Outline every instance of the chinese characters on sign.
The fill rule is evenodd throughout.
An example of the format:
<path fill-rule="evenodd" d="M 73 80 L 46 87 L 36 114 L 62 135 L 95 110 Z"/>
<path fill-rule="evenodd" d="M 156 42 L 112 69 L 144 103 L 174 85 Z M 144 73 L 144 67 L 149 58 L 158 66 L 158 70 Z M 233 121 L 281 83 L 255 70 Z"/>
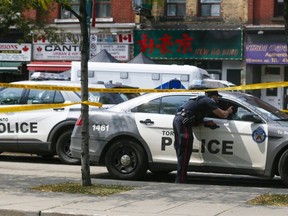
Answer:
<path fill-rule="evenodd" d="M 135 53 L 143 52 L 148 56 L 152 58 L 167 59 L 218 59 L 237 60 L 241 60 L 243 51 L 242 48 L 242 30 L 136 30 L 134 33 L 135 44 L 134 49 Z"/>

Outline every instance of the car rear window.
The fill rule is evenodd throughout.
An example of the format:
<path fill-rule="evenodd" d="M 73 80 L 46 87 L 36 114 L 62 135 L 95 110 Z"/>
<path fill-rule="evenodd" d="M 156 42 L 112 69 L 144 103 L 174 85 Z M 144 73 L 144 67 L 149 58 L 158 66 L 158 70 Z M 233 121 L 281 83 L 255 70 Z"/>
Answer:
<path fill-rule="evenodd" d="M 93 92 L 89 92 L 88 99 L 91 102 L 99 102 L 103 104 L 118 104 L 131 99 L 139 96 L 141 94 L 133 93 L 113 93 Z M 80 92 L 76 92 L 76 94 L 80 97 L 81 97 L 81 93 Z"/>

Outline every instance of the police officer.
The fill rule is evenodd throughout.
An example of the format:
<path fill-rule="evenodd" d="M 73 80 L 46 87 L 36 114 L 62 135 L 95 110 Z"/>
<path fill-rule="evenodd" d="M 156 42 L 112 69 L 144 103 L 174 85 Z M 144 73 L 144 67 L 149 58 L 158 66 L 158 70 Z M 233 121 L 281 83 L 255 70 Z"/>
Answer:
<path fill-rule="evenodd" d="M 221 118 L 227 118 L 233 111 L 231 106 L 226 110 L 220 109 L 217 105 L 218 100 L 221 95 L 216 91 L 207 91 L 205 95 L 192 99 L 182 105 L 178 112 L 176 114 L 173 121 L 174 139 L 174 147 L 176 151 L 177 159 L 178 162 L 177 167 L 177 173 L 175 183 L 185 183 L 187 176 L 187 170 L 192 151 L 194 137 L 192 128 L 202 123 L 204 117 L 211 113 L 212 113 Z"/>

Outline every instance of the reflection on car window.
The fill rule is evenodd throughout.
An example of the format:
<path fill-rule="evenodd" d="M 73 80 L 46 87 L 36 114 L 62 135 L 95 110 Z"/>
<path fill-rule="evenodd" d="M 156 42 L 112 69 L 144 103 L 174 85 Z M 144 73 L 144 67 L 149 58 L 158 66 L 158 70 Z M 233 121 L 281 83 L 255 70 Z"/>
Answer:
<path fill-rule="evenodd" d="M 160 104 L 161 100 L 160 99 L 157 99 L 150 101 L 139 106 L 132 110 L 132 112 L 136 112 L 151 113 L 159 113 L 160 108 Z"/>
<path fill-rule="evenodd" d="M 251 113 L 251 112 L 239 104 L 236 103 L 231 101 L 228 101 L 224 99 L 220 99 L 218 103 L 218 107 L 223 110 L 225 110 L 229 108 L 231 105 L 233 108 L 233 113 L 227 118 L 230 120 L 242 120 L 242 116 L 246 115 Z M 212 113 L 211 113 L 207 116 L 209 117 L 216 118 L 221 118 L 219 117 Z"/>
<path fill-rule="evenodd" d="M 64 97 L 63 96 L 60 91 L 56 91 L 55 97 L 54 98 L 54 102 L 52 103 L 64 103 L 65 101 Z"/>
<path fill-rule="evenodd" d="M 191 96 L 183 95 L 175 95 L 171 96 L 167 96 L 160 99 L 160 98 L 153 100 L 152 100 L 137 107 L 131 110 L 131 112 L 139 112 L 150 113 L 169 114 L 174 115 L 177 111 L 181 105 L 188 101 Z"/>
<path fill-rule="evenodd" d="M 129 93 L 113 93 L 93 92 L 89 92 L 88 99 L 91 102 L 99 102 L 105 104 L 118 104 L 128 100 L 136 97 L 140 95 L 139 94 Z M 76 92 L 79 97 L 81 97 L 81 92 Z"/>
<path fill-rule="evenodd" d="M 21 94 L 22 96 L 23 89 L 19 88 L 2 88 L 0 92 L 0 101 L 1 105 L 7 105 L 16 104 L 20 104 Z"/>
<path fill-rule="evenodd" d="M 171 96 L 163 97 L 162 100 L 160 112 L 162 114 L 169 114 L 174 115 L 178 110 L 181 106 L 182 105 L 186 102 L 192 97 L 190 96 L 183 96 L 179 95 L 177 96 Z"/>
<path fill-rule="evenodd" d="M 33 89 L 29 91 L 28 97 L 27 104 L 47 104 L 60 103 L 64 103 L 64 99 L 63 97 L 59 91 L 49 90 L 35 90 Z"/>
<path fill-rule="evenodd" d="M 269 104 L 256 97 L 246 95 L 241 98 L 244 101 L 248 103 L 257 109 L 263 116 L 268 118 L 272 120 L 279 120 L 277 121 L 283 120 L 287 120 L 288 118 L 288 114 L 283 112 Z"/>

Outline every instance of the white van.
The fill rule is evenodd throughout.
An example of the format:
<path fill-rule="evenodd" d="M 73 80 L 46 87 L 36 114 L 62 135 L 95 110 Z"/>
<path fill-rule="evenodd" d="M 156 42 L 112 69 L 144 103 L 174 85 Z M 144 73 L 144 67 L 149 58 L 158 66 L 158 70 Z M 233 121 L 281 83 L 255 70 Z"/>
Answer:
<path fill-rule="evenodd" d="M 160 88 L 166 83 L 170 81 L 175 79 L 180 81 L 182 85 L 182 88 L 188 89 L 189 83 L 193 80 L 201 80 L 206 78 L 210 78 L 210 76 L 206 70 L 199 68 L 195 66 L 187 65 L 172 65 L 150 64 L 110 63 L 93 62 L 88 62 L 88 76 L 89 82 L 93 82 L 102 81 L 105 83 L 112 81 L 114 83 L 118 82 L 126 85 L 149 89 Z M 81 61 L 72 61 L 71 70 L 71 81 L 79 81 L 81 77 Z"/>

